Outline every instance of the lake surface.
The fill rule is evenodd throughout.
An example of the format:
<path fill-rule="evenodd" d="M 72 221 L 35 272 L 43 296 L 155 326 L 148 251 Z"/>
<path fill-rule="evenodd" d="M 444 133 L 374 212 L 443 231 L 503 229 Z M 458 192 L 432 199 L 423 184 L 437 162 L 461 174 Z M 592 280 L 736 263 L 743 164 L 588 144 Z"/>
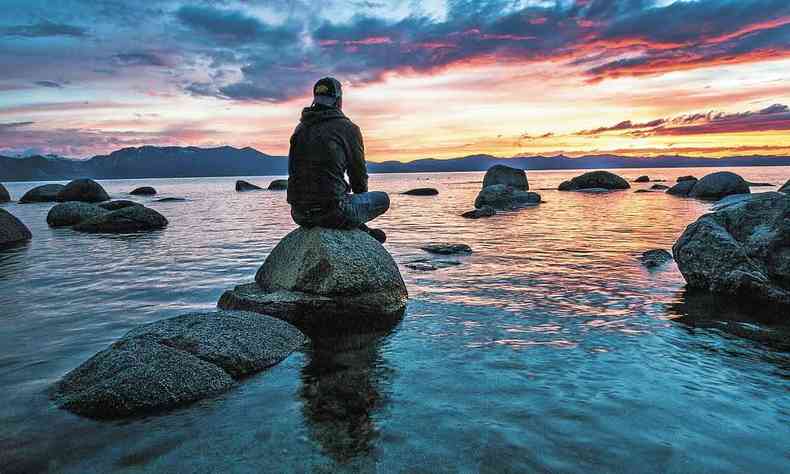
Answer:
<path fill-rule="evenodd" d="M 472 207 L 483 173 L 374 175 L 370 187 L 392 193 L 392 211 L 373 222 L 388 233 L 387 248 L 399 264 L 411 296 L 406 316 L 392 332 L 359 349 L 343 353 L 317 353 L 307 346 L 274 368 L 245 380 L 228 393 L 162 415 L 118 422 L 99 422 L 81 418 L 51 406 L 46 391 L 56 380 L 137 325 L 195 310 L 213 310 L 223 290 L 249 281 L 278 240 L 294 229 L 283 192 L 236 193 L 233 178 L 112 180 L 101 182 L 114 198 L 129 198 L 125 193 L 139 185 L 156 186 L 160 197 L 187 197 L 187 202 L 154 203 L 148 198 L 136 199 L 163 213 L 171 223 L 164 231 L 130 235 L 94 235 L 47 227 L 45 217 L 52 204 L 2 205 L 29 226 L 35 236 L 29 244 L 0 253 L 0 472 L 333 472 L 790 472 L 790 325 L 770 321 L 783 316 L 758 307 L 745 309 L 684 291 L 684 281 L 674 263 L 657 270 L 643 269 L 636 257 L 647 249 L 671 247 L 687 225 L 710 209 L 711 204 L 657 193 L 635 194 L 635 189 L 602 195 L 540 191 L 546 204 L 477 221 L 458 217 Z M 475 252 L 453 267 L 430 272 L 412 271 L 402 264 L 427 256 L 418 246 L 433 241 L 466 242 Z M 790 167 L 736 168 L 748 180 L 783 184 L 790 176 Z M 673 182 L 677 176 L 715 171 L 699 169 L 614 170 L 630 180 L 644 173 Z M 580 171 L 529 172 L 531 189 L 552 188 Z M 436 197 L 401 196 L 395 193 L 428 185 L 441 191 Z M 8 183 L 14 200 L 37 183 Z M 250 182 L 267 185 L 271 178 L 251 177 Z"/>

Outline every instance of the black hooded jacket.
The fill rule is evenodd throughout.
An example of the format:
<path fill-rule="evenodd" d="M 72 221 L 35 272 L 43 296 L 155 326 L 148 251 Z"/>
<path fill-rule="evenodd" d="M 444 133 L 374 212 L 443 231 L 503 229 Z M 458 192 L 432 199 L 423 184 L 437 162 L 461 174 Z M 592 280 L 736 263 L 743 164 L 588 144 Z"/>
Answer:
<path fill-rule="evenodd" d="M 306 208 L 318 206 L 328 208 L 336 206 L 338 201 L 351 191 L 355 193 L 368 192 L 368 181 L 362 136 L 359 128 L 337 108 L 316 105 L 304 109 L 299 123 L 290 140 L 287 200 L 293 207 Z M 344 180 L 347 171 L 350 185 Z"/>

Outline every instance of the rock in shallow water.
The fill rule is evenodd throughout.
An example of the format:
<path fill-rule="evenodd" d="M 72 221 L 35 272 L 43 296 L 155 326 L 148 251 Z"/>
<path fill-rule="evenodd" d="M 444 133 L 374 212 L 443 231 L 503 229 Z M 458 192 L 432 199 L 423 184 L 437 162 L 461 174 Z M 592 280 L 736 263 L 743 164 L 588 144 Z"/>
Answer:
<path fill-rule="evenodd" d="M 420 196 L 432 196 L 440 194 L 435 188 L 417 188 L 415 189 L 409 190 L 402 193 L 403 195 Z"/>
<path fill-rule="evenodd" d="M 159 229 L 166 227 L 168 223 L 167 219 L 155 210 L 140 205 L 125 207 L 118 210 L 109 212 L 88 220 L 81 222 L 74 227 L 75 230 L 83 232 L 104 233 L 117 233 L 134 232 Z"/>
<path fill-rule="evenodd" d="M 214 313 L 192 313 L 159 321 L 133 329 L 121 339 L 64 376 L 54 387 L 52 397 L 58 406 L 90 418 L 119 418 L 176 407 L 222 392 L 233 386 L 235 379 L 254 373 L 279 362 L 307 340 L 297 329 L 282 321 L 264 315 L 240 312 L 218 312 Z"/>
<path fill-rule="evenodd" d="M 29 229 L 18 219 L 13 215 L 4 209 L 0 209 L 0 246 L 5 246 L 26 241 L 31 239 L 32 235 Z"/>
<path fill-rule="evenodd" d="M 102 202 L 111 199 L 102 186 L 92 179 L 78 179 L 70 182 L 57 194 L 56 200 L 60 202 L 72 201 L 91 202 Z"/>
<path fill-rule="evenodd" d="M 654 250 L 649 250 L 643 253 L 639 258 L 643 265 L 648 268 L 654 268 L 665 264 L 673 260 L 672 254 L 666 250 L 662 249 L 652 249 Z"/>
<path fill-rule="evenodd" d="M 156 195 L 157 191 L 153 187 L 147 186 L 142 186 L 144 187 L 139 187 L 131 191 L 129 194 L 134 195 Z"/>
<path fill-rule="evenodd" d="M 391 326 L 393 318 L 400 319 L 409 295 L 396 264 L 384 247 L 366 233 L 359 230 L 344 230 L 320 228 L 305 229 L 300 227 L 283 238 L 273 250 L 257 273 L 255 283 L 241 285 L 223 294 L 218 303 L 220 308 L 246 310 L 269 314 L 292 323 L 312 338 L 319 337 L 324 333 L 342 331 L 369 331 L 381 326 Z"/>
<path fill-rule="evenodd" d="M 463 255 L 472 253 L 472 249 L 468 245 L 460 243 L 433 243 L 420 247 L 421 249 L 429 253 L 444 255 Z"/>
<path fill-rule="evenodd" d="M 493 207 L 489 206 L 484 206 L 479 209 L 475 209 L 471 211 L 464 212 L 461 217 L 472 219 L 477 219 L 489 217 L 496 215 L 496 211 Z"/>
<path fill-rule="evenodd" d="M 667 194 L 684 197 L 687 197 L 698 181 L 695 179 L 686 180 L 680 181 L 666 191 Z"/>
<path fill-rule="evenodd" d="M 630 189 L 630 184 L 624 178 L 606 171 L 594 171 L 583 174 L 563 183 L 559 186 L 558 190 L 563 191 L 575 191 L 587 189 L 598 189 L 615 190 Z"/>
<path fill-rule="evenodd" d="M 645 183 L 650 181 L 649 175 L 648 177 L 646 174 L 635 179 L 634 182 L 639 183 Z"/>
<path fill-rule="evenodd" d="M 495 185 L 505 185 L 521 191 L 529 191 L 529 186 L 526 174 L 524 170 L 510 167 L 503 165 L 494 165 L 488 169 L 484 177 L 482 188 L 484 188 Z"/>
<path fill-rule="evenodd" d="M 60 203 L 52 207 L 48 213 L 46 220 L 50 227 L 55 227 L 72 226 L 84 221 L 98 217 L 107 213 L 108 211 L 94 204 L 76 201 L 69 201 L 71 202 Z"/>
<path fill-rule="evenodd" d="M 55 202 L 57 199 L 57 195 L 62 191 L 65 186 L 60 184 L 49 184 L 45 185 L 39 186 L 28 191 L 20 198 L 19 203 L 50 202 Z"/>
<path fill-rule="evenodd" d="M 238 192 L 253 191 L 262 190 L 263 188 L 243 180 L 237 180 L 235 186 L 235 190 Z"/>
<path fill-rule="evenodd" d="M 786 305 L 790 304 L 790 195 L 773 192 L 757 194 L 749 199 L 727 205 L 717 212 L 704 215 L 694 223 L 688 226 L 673 248 L 673 255 L 689 287 L 735 296 L 747 300 L 755 300 Z"/>
<path fill-rule="evenodd" d="M 479 209 L 486 207 L 490 207 L 503 210 L 524 207 L 536 206 L 541 202 L 541 198 L 540 194 L 532 192 L 522 191 L 506 185 L 498 184 L 482 188 L 475 201 L 474 206 Z"/>
<path fill-rule="evenodd" d="M 269 185 L 267 189 L 270 190 L 276 190 L 278 191 L 287 190 L 288 186 L 288 179 L 280 179 L 276 180 L 273 180 Z"/>
<path fill-rule="evenodd" d="M 9 193 L 5 187 L 0 182 L 0 203 L 10 202 L 11 198 Z"/>
<path fill-rule="evenodd" d="M 688 176 L 684 176 L 678 177 L 676 181 L 679 183 L 685 181 L 696 181 L 699 179 L 695 177 L 690 175 L 686 175 Z"/>
<path fill-rule="evenodd" d="M 697 182 L 689 193 L 690 197 L 705 199 L 719 199 L 730 195 L 739 194 L 748 194 L 751 192 L 748 183 L 740 176 L 731 172 L 715 172 L 707 175 Z"/>

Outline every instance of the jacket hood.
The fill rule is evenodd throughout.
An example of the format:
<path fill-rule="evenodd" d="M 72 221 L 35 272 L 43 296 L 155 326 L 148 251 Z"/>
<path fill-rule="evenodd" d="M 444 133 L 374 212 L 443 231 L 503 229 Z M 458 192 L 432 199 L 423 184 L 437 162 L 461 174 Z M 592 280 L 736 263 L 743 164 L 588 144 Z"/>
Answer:
<path fill-rule="evenodd" d="M 304 108 L 301 115 L 300 122 L 307 125 L 334 119 L 345 119 L 346 117 L 341 110 L 333 107 L 317 106 L 313 106 Z"/>

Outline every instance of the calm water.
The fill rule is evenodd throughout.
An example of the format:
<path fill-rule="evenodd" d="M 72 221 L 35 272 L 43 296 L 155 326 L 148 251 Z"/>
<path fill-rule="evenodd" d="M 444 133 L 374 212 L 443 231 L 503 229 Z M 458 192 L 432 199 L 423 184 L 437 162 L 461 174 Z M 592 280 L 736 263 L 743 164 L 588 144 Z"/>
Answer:
<path fill-rule="evenodd" d="M 685 293 L 683 279 L 674 264 L 654 272 L 641 267 L 635 256 L 650 248 L 669 248 L 687 225 L 709 209 L 710 204 L 665 195 L 624 192 L 602 195 L 541 191 L 545 205 L 472 222 L 457 215 L 472 208 L 482 173 L 373 176 L 372 187 L 394 193 L 428 185 L 440 189 L 437 197 L 392 196 L 392 211 L 375 222 L 390 235 L 386 246 L 400 265 L 411 296 L 406 316 L 393 332 L 364 348 L 340 354 L 316 354 L 307 346 L 278 366 L 245 381 L 227 394 L 164 415 L 122 422 L 96 422 L 53 408 L 46 397 L 50 384 L 136 325 L 194 310 L 212 310 L 223 290 L 251 279 L 278 240 L 293 229 L 283 192 L 236 193 L 231 178 L 102 181 L 114 198 L 143 183 L 155 186 L 162 196 L 182 196 L 190 201 L 149 204 L 171 220 L 166 231 L 122 236 L 78 234 L 68 229 L 49 229 L 44 219 L 51 204 L 3 205 L 29 226 L 35 236 L 30 244 L 0 254 L 0 472 L 98 472 L 121 471 L 211 472 L 354 471 L 405 472 L 539 471 L 570 472 L 785 472 L 790 471 L 790 326 L 765 321 L 782 316 L 763 311 L 744 313 L 731 305 Z M 402 264 L 425 255 L 418 247 L 429 241 L 465 242 L 475 250 L 458 266 L 431 272 L 410 271 Z M 790 168 L 744 168 L 737 171 L 750 180 L 783 184 L 790 175 Z M 553 188 L 577 172 L 530 172 L 531 188 Z M 617 170 L 629 180 L 643 173 L 673 181 L 677 176 L 714 170 Z M 15 200 L 34 183 L 11 183 L 7 186 Z M 252 177 L 249 181 L 267 185 L 269 178 Z"/>

